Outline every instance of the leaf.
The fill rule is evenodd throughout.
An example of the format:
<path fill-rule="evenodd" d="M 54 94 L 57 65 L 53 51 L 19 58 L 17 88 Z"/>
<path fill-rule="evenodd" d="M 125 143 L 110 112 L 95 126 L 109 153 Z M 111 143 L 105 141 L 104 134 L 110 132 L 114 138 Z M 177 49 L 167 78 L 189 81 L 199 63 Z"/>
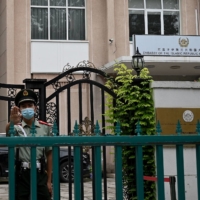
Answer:
<path fill-rule="evenodd" d="M 113 91 L 117 95 L 115 108 L 113 105 L 113 98 L 106 96 L 106 103 L 107 109 L 105 113 L 107 125 L 106 129 L 114 130 L 114 124 L 118 119 L 121 125 L 122 135 L 135 135 L 134 131 L 137 122 L 139 119 L 142 130 L 142 134 L 147 135 L 155 135 L 155 117 L 154 104 L 152 94 L 152 89 L 148 86 L 152 81 L 152 79 L 147 68 L 142 70 L 139 77 L 145 79 L 138 85 L 134 85 L 134 79 L 139 78 L 133 74 L 133 70 L 128 68 L 123 64 L 116 63 L 114 70 L 117 72 L 116 78 L 112 78 L 107 81 L 105 85 Z M 131 146 L 129 147 L 123 147 L 122 157 L 123 163 L 123 189 L 129 197 L 128 199 L 132 200 L 137 199 L 136 188 L 136 169 L 135 162 L 136 156 L 135 152 L 135 147 Z M 143 165 L 144 174 L 148 174 L 155 175 L 155 151 L 154 147 L 150 146 L 144 146 L 143 149 Z M 144 181 L 145 193 L 145 199 L 152 200 L 157 199 L 155 198 L 156 190 L 155 183 Z"/>

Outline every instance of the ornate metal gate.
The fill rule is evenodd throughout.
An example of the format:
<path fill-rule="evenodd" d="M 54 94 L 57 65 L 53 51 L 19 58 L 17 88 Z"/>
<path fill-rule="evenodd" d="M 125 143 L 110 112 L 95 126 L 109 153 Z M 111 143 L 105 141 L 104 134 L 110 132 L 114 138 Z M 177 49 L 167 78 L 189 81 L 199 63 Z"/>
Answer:
<path fill-rule="evenodd" d="M 0 101 L 7 102 L 7 108 L 8 118 L 9 120 L 10 113 L 10 109 L 14 104 L 14 100 L 16 93 L 17 95 L 17 90 L 25 89 L 24 88 L 25 86 L 24 85 L 10 84 L 6 84 L 0 83 L 0 87 L 1 91 L 0 96 Z M 5 89 L 4 90 L 4 91 L 1 90 Z"/>
<path fill-rule="evenodd" d="M 38 112 L 36 117 L 47 122 L 52 124 L 56 121 L 60 134 L 64 129 L 63 133 L 72 133 L 74 121 L 77 118 L 80 125 L 81 135 L 89 135 L 93 134 L 93 126 L 96 120 L 101 122 L 102 135 L 105 135 L 105 128 L 106 124 L 105 119 L 105 111 L 106 107 L 105 102 L 105 92 L 112 96 L 114 100 L 113 104 L 115 104 L 115 94 L 102 84 L 99 82 L 102 82 L 109 77 L 106 73 L 95 68 L 94 64 L 84 61 L 79 63 L 76 67 L 65 66 L 61 74 L 49 81 L 45 79 L 26 79 L 22 82 L 26 85 L 13 85 L 1 84 L 0 86 L 4 86 L 6 88 L 14 88 L 13 90 L 9 89 L 12 95 L 9 94 L 7 98 L 0 96 L 0 100 L 4 100 L 8 101 L 8 115 L 9 117 L 10 108 L 13 104 L 13 102 L 17 89 L 24 89 L 22 88 L 33 89 L 38 95 Z M 102 151 L 103 163 L 103 171 L 106 172 L 106 147 L 103 147 Z M 103 173 L 104 179 L 104 199 L 107 199 L 107 186 L 106 173 Z M 69 199 L 72 199 L 72 181 L 69 177 Z M 95 199 L 95 182 L 93 179 L 93 199 Z M 82 178 L 82 197 L 84 196 L 83 191 L 84 184 Z M 71 151 L 71 146 L 68 146 L 68 152 L 70 156 Z M 95 160 L 93 149 L 92 150 L 92 160 Z M 69 157 L 69 167 L 71 164 Z M 94 80 L 96 77 L 99 81 Z M 71 168 L 70 166 L 69 172 L 71 172 Z"/>

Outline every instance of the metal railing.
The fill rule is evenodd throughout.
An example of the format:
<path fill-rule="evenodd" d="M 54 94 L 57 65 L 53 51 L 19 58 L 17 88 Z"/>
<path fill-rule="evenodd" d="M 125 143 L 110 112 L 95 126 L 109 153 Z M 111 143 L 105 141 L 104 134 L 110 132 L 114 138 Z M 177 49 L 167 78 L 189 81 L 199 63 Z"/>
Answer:
<path fill-rule="evenodd" d="M 197 191 L 198 199 L 200 199 L 200 175 L 199 171 L 200 167 L 200 131 L 197 130 L 197 135 L 176 135 L 162 136 L 158 135 L 152 136 L 146 136 L 142 135 L 134 136 L 119 136 L 120 130 L 115 135 L 109 135 L 99 136 L 99 130 L 95 130 L 96 135 L 88 137 L 89 136 L 78 136 L 78 129 L 74 130 L 75 136 L 63 136 L 41 137 L 27 137 L 25 138 L 13 136 L 14 130 L 10 130 L 11 137 L 7 138 L 0 138 L 0 145 L 8 146 L 9 150 L 9 199 L 15 199 L 15 183 L 14 152 L 14 148 L 18 146 L 27 146 L 31 147 L 31 199 L 36 200 L 37 198 L 36 184 L 37 180 L 36 171 L 36 147 L 41 146 L 43 147 L 48 146 L 52 146 L 53 156 L 53 199 L 56 200 L 60 199 L 59 192 L 59 181 L 58 174 L 59 164 L 58 159 L 59 146 L 74 146 L 74 192 L 75 200 L 81 200 L 81 191 L 80 158 L 81 146 L 94 146 L 95 158 L 94 164 L 95 168 L 94 172 L 95 180 L 95 200 L 102 200 L 101 161 L 101 146 L 114 146 L 115 152 L 115 173 L 116 195 L 116 200 L 123 200 L 122 165 L 122 150 L 123 146 L 135 146 L 136 150 L 136 170 L 137 192 L 137 200 L 144 200 L 143 159 L 143 146 L 153 145 L 156 149 L 156 160 L 157 182 L 157 200 L 165 200 L 164 180 L 163 145 L 176 145 L 177 179 L 177 192 L 179 200 L 185 200 L 184 164 L 183 145 L 188 144 L 192 144 L 196 146 L 197 180 Z"/>

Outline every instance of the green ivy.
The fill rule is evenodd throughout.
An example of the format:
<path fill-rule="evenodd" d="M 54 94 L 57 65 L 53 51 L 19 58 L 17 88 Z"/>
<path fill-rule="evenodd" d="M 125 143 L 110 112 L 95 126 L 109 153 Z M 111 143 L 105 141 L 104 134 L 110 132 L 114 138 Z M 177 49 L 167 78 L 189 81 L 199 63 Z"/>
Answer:
<path fill-rule="evenodd" d="M 149 76 L 149 72 L 147 68 L 142 69 L 139 77 L 133 75 L 133 70 L 128 68 L 123 64 L 118 64 L 115 69 L 117 73 L 116 78 L 108 78 L 105 85 L 115 93 L 117 97 L 115 106 L 113 106 L 113 97 L 107 94 L 107 102 L 106 121 L 109 125 L 105 129 L 110 129 L 113 134 L 114 132 L 114 128 L 113 124 L 119 121 L 121 126 L 122 131 L 122 135 L 135 135 L 136 124 L 139 121 L 142 131 L 141 135 L 155 135 L 155 118 L 154 105 L 152 95 L 152 90 L 149 86 L 152 81 L 152 77 Z M 135 147 L 123 147 L 123 173 L 124 195 L 124 199 L 133 200 L 137 200 L 136 187 L 136 180 L 135 151 Z M 155 176 L 155 160 L 154 155 L 155 151 L 153 146 L 144 146 L 143 149 L 143 170 L 145 176 Z M 156 199 L 155 184 L 154 182 L 144 181 L 145 200 L 152 200 Z"/>

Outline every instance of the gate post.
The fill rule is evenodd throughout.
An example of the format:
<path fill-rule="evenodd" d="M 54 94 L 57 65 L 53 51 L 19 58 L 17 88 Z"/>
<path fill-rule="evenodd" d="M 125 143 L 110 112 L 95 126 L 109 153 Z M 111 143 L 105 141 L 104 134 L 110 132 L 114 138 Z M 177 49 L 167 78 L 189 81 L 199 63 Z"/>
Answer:
<path fill-rule="evenodd" d="M 46 81 L 47 83 L 47 79 L 25 79 L 24 78 L 23 83 L 25 83 L 26 87 L 26 89 L 38 89 L 39 91 L 38 101 L 39 105 L 39 119 L 45 121 L 46 121 L 46 90 L 44 84 Z"/>
<path fill-rule="evenodd" d="M 175 176 L 171 176 L 169 177 L 170 181 L 170 188 L 171 200 L 176 200 L 176 193 L 175 184 L 176 180 Z"/>

